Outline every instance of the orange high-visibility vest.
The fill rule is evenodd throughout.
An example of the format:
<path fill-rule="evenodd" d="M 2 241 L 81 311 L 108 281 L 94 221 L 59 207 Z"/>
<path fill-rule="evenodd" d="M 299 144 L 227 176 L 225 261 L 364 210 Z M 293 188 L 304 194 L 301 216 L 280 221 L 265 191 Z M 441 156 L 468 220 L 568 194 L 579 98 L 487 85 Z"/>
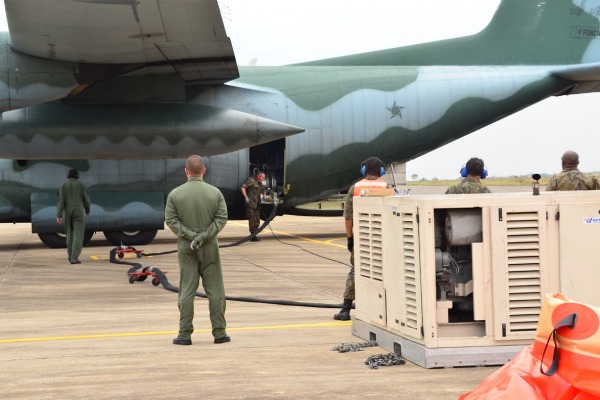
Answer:
<path fill-rule="evenodd" d="M 355 184 L 354 189 L 353 196 L 359 196 L 362 189 L 377 188 L 381 189 L 385 189 L 387 187 L 387 183 L 381 179 L 367 179 L 365 178 Z"/>

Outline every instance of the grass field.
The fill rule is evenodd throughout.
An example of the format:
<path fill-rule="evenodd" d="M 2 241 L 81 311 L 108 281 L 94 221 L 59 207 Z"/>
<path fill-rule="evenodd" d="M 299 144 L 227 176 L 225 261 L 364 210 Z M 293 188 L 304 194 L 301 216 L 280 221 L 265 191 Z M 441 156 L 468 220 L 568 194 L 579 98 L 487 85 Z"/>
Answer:
<path fill-rule="evenodd" d="M 521 177 L 488 177 L 482 182 L 487 186 L 525 186 L 533 184 L 533 179 L 529 176 L 523 176 Z M 418 186 L 447 186 L 455 184 L 460 180 L 458 179 L 454 180 L 432 180 L 410 181 L 405 182 L 407 185 Z M 546 185 L 550 177 L 542 177 L 539 181 L 542 186 Z"/>
<path fill-rule="evenodd" d="M 488 177 L 482 182 L 487 186 L 525 186 L 530 185 L 534 182 L 531 176 L 522 176 L 518 177 Z M 407 185 L 418 186 L 447 186 L 455 184 L 460 180 L 458 179 L 454 180 L 430 180 L 408 181 L 406 183 Z M 543 186 L 547 185 L 548 181 L 552 176 L 542 176 L 539 181 L 540 185 Z M 592 172 L 591 174 L 596 176 L 600 181 L 600 172 Z"/>

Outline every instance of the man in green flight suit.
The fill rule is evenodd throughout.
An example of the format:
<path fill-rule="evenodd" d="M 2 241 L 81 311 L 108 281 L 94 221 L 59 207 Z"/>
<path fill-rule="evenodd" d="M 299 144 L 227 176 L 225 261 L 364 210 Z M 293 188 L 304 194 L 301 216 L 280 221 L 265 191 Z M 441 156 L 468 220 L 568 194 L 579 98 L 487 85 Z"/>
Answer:
<path fill-rule="evenodd" d="M 179 333 L 172 343 L 179 345 L 192 345 L 191 336 L 193 332 L 194 302 L 200 279 L 208 299 L 212 333 L 216 344 L 230 342 L 230 338 L 226 333 L 226 324 L 225 317 L 226 301 L 217 235 L 224 227 L 228 218 L 225 200 L 220 190 L 202 180 L 206 171 L 203 159 L 197 155 L 191 155 L 186 162 L 185 173 L 187 177 L 187 182 L 172 190 L 168 196 L 165 211 L 165 222 L 178 238 L 178 257 L 180 272 L 178 303 L 180 314 L 180 324 Z"/>
<path fill-rule="evenodd" d="M 82 251 L 85 228 L 85 215 L 89 215 L 90 209 L 90 197 L 84 184 L 78 181 L 79 175 L 77 170 L 71 168 L 67 175 L 68 180 L 59 189 L 57 205 L 57 222 L 62 225 L 64 212 L 64 217 L 68 258 L 71 264 L 81 264 L 79 257 Z"/>
<path fill-rule="evenodd" d="M 445 194 L 466 194 L 487 193 L 491 193 L 491 190 L 483 185 L 479 180 L 487 178 L 487 171 L 485 168 L 483 160 L 475 157 L 473 157 L 467 161 L 466 165 L 461 170 L 461 175 L 464 179 L 462 181 L 455 185 L 448 187 Z"/>
<path fill-rule="evenodd" d="M 265 174 L 259 171 L 254 175 L 256 176 L 248 179 L 241 187 L 241 191 L 244 198 L 246 215 L 248 219 L 250 234 L 254 235 L 250 241 L 261 241 L 256 235 L 260 224 L 260 206 L 261 194 L 265 188 L 262 183 L 265 179 Z"/>

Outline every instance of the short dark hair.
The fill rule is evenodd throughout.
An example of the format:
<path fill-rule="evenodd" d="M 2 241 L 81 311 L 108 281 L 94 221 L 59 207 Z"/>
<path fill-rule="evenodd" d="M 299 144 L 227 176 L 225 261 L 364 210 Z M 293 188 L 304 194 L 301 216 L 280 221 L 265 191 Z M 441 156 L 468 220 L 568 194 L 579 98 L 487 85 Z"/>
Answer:
<path fill-rule="evenodd" d="M 372 176 L 380 176 L 380 171 L 384 166 L 383 162 L 378 158 L 376 157 L 371 157 L 366 160 L 363 164 L 365 166 L 366 174 Z"/>
<path fill-rule="evenodd" d="M 67 178 L 70 179 L 78 179 L 79 177 L 78 171 L 75 169 L 71 169 L 68 171 Z"/>
<path fill-rule="evenodd" d="M 467 161 L 466 166 L 467 174 L 473 176 L 480 176 L 483 174 L 484 168 L 484 164 L 483 160 L 476 157 L 473 157 Z"/>
<path fill-rule="evenodd" d="M 577 168 L 577 167 L 579 163 L 579 157 L 577 152 L 570 150 L 568 151 L 567 151 L 562 155 L 561 160 L 565 167 L 570 168 Z"/>

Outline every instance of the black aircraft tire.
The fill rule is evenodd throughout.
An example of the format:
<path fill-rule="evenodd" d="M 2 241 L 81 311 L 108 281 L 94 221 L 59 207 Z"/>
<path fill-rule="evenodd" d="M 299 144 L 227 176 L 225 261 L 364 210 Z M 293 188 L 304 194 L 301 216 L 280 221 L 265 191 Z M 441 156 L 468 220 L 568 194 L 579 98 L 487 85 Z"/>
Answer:
<path fill-rule="evenodd" d="M 144 245 L 150 243 L 155 237 L 157 233 L 157 230 L 149 230 L 145 231 L 103 231 L 104 235 L 109 242 L 114 246 L 127 245 L 127 246 Z"/>
<path fill-rule="evenodd" d="M 66 248 L 66 236 L 61 233 L 38 233 L 39 238 L 47 247 L 52 248 Z M 84 234 L 83 245 L 86 245 L 91 239 L 94 233 L 93 231 L 86 231 Z"/>

